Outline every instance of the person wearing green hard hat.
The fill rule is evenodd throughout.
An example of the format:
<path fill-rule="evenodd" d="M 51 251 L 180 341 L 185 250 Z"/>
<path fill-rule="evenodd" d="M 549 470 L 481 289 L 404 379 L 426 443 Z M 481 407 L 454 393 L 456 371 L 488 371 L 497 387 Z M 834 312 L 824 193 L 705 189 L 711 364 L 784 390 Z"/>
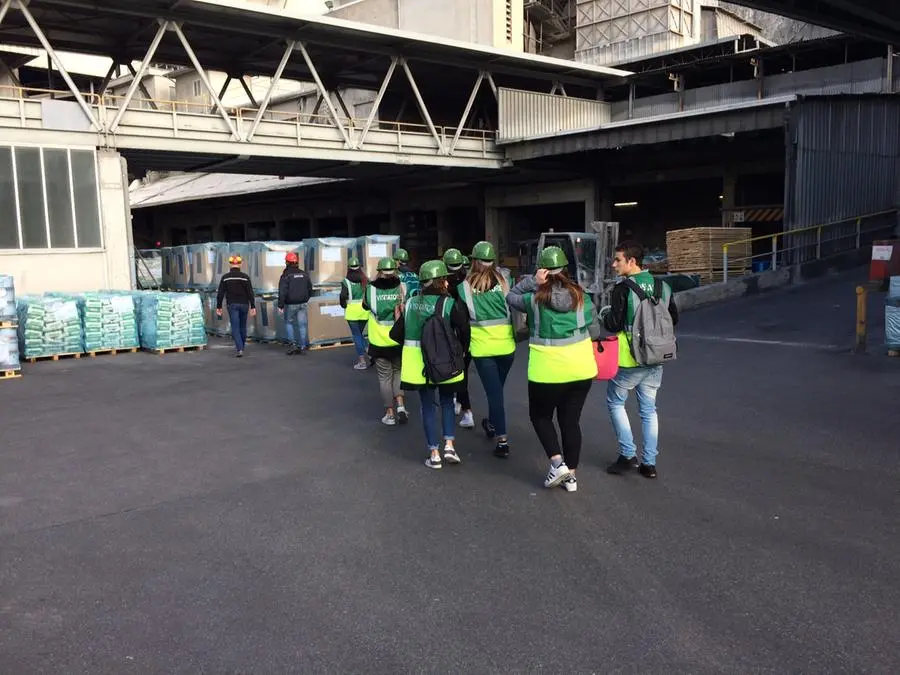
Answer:
<path fill-rule="evenodd" d="M 367 324 L 368 314 L 362 305 L 363 299 L 368 282 L 368 278 L 361 266 L 359 257 L 353 254 L 348 261 L 348 269 L 345 277 L 342 282 L 339 301 L 341 306 L 345 311 L 345 317 L 349 325 L 357 355 L 357 362 L 353 367 L 357 370 L 366 370 L 370 365 L 366 356 L 367 345 L 363 332 Z"/>
<path fill-rule="evenodd" d="M 417 295 L 420 291 L 420 282 L 419 278 L 409 265 L 410 257 L 408 251 L 402 248 L 398 248 L 394 253 L 393 258 L 398 264 L 398 273 L 401 281 L 403 294 L 404 299 L 410 297 Z"/>
<path fill-rule="evenodd" d="M 401 386 L 405 391 L 418 391 L 421 399 L 422 420 L 429 456 L 424 463 L 431 469 L 441 469 L 444 463 L 459 464 L 461 460 L 455 448 L 455 417 L 452 397 L 460 388 L 463 381 L 463 355 L 468 351 L 470 337 L 468 315 L 464 307 L 450 296 L 448 284 L 448 269 L 442 260 L 433 260 L 424 263 L 420 269 L 421 293 L 406 300 L 404 308 L 390 332 L 391 339 L 402 345 Z M 440 427 L 444 439 L 439 438 L 435 407 L 440 409 Z"/>
<path fill-rule="evenodd" d="M 448 248 L 442 258 L 448 270 L 448 282 L 450 293 L 456 302 L 460 302 L 459 287 L 464 281 L 466 277 L 466 272 L 464 267 L 465 257 L 458 248 Z M 465 368 L 463 385 L 457 393 L 454 402 L 456 415 L 462 415 L 459 424 L 462 428 L 472 429 L 475 425 L 468 387 L 468 374 L 472 356 L 467 353 L 465 357 Z"/>
<path fill-rule="evenodd" d="M 401 385 L 401 367 L 402 345 L 390 338 L 390 332 L 400 314 L 402 296 L 401 285 L 396 261 L 388 256 L 380 259 L 377 265 L 377 275 L 368 285 L 361 305 L 367 313 L 369 345 L 368 354 L 374 361 L 379 383 L 379 387 L 385 412 L 380 422 L 388 426 L 407 423 L 408 417 Z"/>
<path fill-rule="evenodd" d="M 472 252 L 473 264 L 469 273 L 458 289 L 461 303 L 467 307 L 471 328 L 470 353 L 484 388 L 488 404 L 488 417 L 482 419 L 481 424 L 488 439 L 496 439 L 494 455 L 500 458 L 507 458 L 510 453 L 505 412 L 504 389 L 506 380 L 514 361 L 516 345 L 514 328 L 506 297 L 509 292 L 509 283 L 495 263 L 496 253 L 493 245 L 485 240 L 476 244 Z"/>
<path fill-rule="evenodd" d="M 568 276 L 568 258 L 560 247 L 550 246 L 540 252 L 537 273 L 533 276 L 526 276 L 509 293 L 507 300 L 510 307 L 526 313 L 529 327 L 528 395 L 530 420 L 551 464 L 544 484 L 548 489 L 560 485 L 570 492 L 578 490 L 574 471 L 578 468 L 582 442 L 580 417 L 598 369 L 592 341 L 602 339 L 602 331 L 595 307 L 589 295 Z M 559 423 L 559 433 L 554 422 L 554 413 Z"/>

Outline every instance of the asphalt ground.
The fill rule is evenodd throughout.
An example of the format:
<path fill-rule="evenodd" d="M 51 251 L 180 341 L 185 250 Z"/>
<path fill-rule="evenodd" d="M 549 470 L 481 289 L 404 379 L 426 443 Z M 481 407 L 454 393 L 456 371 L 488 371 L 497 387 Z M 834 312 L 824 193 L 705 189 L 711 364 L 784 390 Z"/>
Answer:
<path fill-rule="evenodd" d="M 547 463 L 527 420 L 525 351 L 520 349 L 507 389 L 513 455 L 506 461 L 495 459 L 480 432 L 459 430 L 461 466 L 429 471 L 417 412 L 407 427 L 382 427 L 375 372 L 354 372 L 352 349 L 336 349 L 288 359 L 277 346 L 252 345 L 245 360 L 233 359 L 224 339 L 201 353 L 121 355 L 29 365 L 22 380 L 0 381 L 0 673 L 38 673 L 751 673 L 900 672 L 898 490 L 900 443 L 900 359 L 847 354 L 853 335 L 853 278 L 843 277 L 787 292 L 684 314 L 678 363 L 667 367 L 660 399 L 661 449 L 658 480 L 608 476 L 603 469 L 617 454 L 600 383 L 593 388 L 583 419 L 585 442 L 577 494 L 541 487 Z M 479 380 L 473 372 L 472 391 L 477 414 L 486 410 Z"/>

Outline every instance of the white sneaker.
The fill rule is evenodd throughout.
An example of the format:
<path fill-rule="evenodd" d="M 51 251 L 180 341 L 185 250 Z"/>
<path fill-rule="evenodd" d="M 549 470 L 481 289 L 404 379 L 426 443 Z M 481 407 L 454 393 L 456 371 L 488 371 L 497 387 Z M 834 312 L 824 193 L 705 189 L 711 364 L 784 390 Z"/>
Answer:
<path fill-rule="evenodd" d="M 546 488 L 552 488 L 558 485 L 571 475 L 571 471 L 564 462 L 557 467 L 551 466 L 544 483 Z"/>
<path fill-rule="evenodd" d="M 456 401 L 455 396 L 454 398 L 454 407 L 455 413 L 458 417 L 462 411 L 462 407 L 460 403 Z"/>
<path fill-rule="evenodd" d="M 475 425 L 474 418 L 472 411 L 468 411 L 464 413 L 458 425 L 463 428 L 474 428 Z"/>
<path fill-rule="evenodd" d="M 559 486 L 563 488 L 568 492 L 577 492 L 577 483 L 575 475 L 570 473 L 562 482 Z"/>
<path fill-rule="evenodd" d="M 368 364 L 363 362 L 357 361 L 353 368 L 356 370 L 366 370 L 369 368 Z"/>
<path fill-rule="evenodd" d="M 429 458 L 425 460 L 425 464 L 428 468 L 433 469 L 442 469 L 442 463 L 440 457 L 436 458 L 436 459 L 429 456 Z"/>
<path fill-rule="evenodd" d="M 381 420 L 382 424 L 389 426 L 393 426 L 397 424 L 397 419 L 393 416 L 387 414 Z"/>
<path fill-rule="evenodd" d="M 446 444 L 443 451 L 443 459 L 450 464 L 460 464 L 461 460 L 456 451 L 454 445 Z"/>

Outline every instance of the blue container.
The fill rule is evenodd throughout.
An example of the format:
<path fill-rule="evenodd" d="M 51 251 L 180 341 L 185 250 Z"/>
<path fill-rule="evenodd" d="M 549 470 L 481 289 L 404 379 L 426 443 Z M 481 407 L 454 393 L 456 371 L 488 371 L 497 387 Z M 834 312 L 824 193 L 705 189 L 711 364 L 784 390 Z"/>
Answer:
<path fill-rule="evenodd" d="M 754 262 L 753 260 L 751 268 L 753 273 L 761 273 L 770 269 L 771 267 L 771 261 L 767 260 L 759 260 Z"/>

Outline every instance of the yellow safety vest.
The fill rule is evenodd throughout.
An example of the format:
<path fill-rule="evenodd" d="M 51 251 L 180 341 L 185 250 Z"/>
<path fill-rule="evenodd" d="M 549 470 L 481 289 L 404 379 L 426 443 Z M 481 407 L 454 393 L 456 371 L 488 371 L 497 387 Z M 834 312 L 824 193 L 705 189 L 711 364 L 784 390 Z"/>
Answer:
<path fill-rule="evenodd" d="M 362 284 L 351 281 L 345 278 L 343 282 L 348 291 L 348 299 L 347 306 L 345 310 L 345 317 L 347 321 L 366 320 L 369 316 L 362 306 L 363 294 Z"/>
<path fill-rule="evenodd" d="M 368 303 L 370 310 L 368 316 L 367 330 L 370 344 L 377 347 L 396 347 L 400 344 L 390 338 L 390 331 L 394 324 L 394 308 L 401 303 L 401 291 L 399 286 L 395 289 L 378 289 L 371 285 L 367 289 L 368 295 Z"/>
<path fill-rule="evenodd" d="M 459 285 L 460 298 L 465 302 L 469 313 L 471 331 L 470 354 L 475 358 L 510 355 L 516 348 L 515 335 L 509 308 L 500 284 L 486 292 L 475 294 L 467 279 Z"/>
<path fill-rule="evenodd" d="M 449 384 L 463 381 L 464 373 L 441 383 L 432 383 L 427 381 L 424 372 L 424 359 L 421 346 L 421 339 L 424 327 L 425 321 L 434 314 L 437 302 L 441 296 L 429 295 L 420 295 L 407 299 L 404 317 L 405 338 L 402 351 L 401 378 L 402 382 L 414 385 L 421 385 Z M 443 316 L 449 319 L 454 305 L 453 298 L 447 297 L 443 307 Z"/>
<path fill-rule="evenodd" d="M 530 330 L 529 349 L 528 381 L 538 383 L 565 383 L 597 378 L 598 371 L 592 343 L 586 324 L 590 319 L 593 306 L 589 297 L 584 295 L 584 305 L 581 311 L 558 312 L 537 304 L 533 293 L 524 295 Z"/>

